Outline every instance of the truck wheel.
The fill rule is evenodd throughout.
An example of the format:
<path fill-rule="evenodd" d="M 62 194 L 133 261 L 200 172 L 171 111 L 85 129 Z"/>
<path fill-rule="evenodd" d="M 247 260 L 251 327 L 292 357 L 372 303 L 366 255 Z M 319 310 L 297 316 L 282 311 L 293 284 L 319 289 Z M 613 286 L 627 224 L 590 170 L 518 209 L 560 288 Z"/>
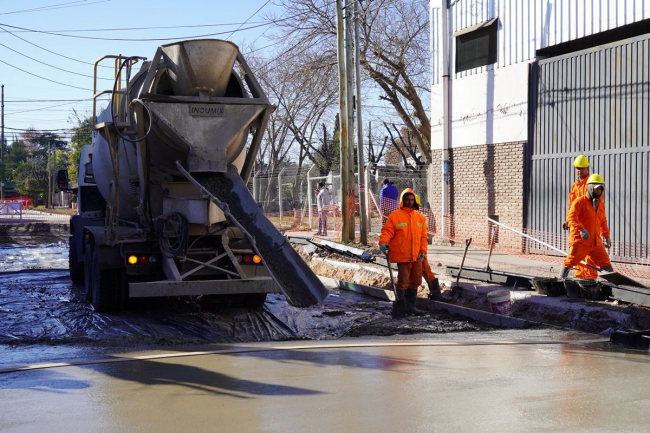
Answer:
<path fill-rule="evenodd" d="M 84 264 L 83 262 L 84 270 L 84 284 L 85 298 L 87 302 L 92 303 L 92 294 L 93 290 L 92 283 L 92 269 L 93 247 L 91 244 L 87 244 L 85 249 L 84 256 Z"/>
<path fill-rule="evenodd" d="M 72 235 L 69 239 L 69 267 L 70 277 L 73 283 L 78 284 L 84 283 L 84 263 L 78 261 L 79 256 L 77 250 L 76 243 Z"/>
<path fill-rule="evenodd" d="M 93 254 L 92 261 L 92 304 L 97 312 L 107 312 L 115 310 L 120 307 L 120 296 L 122 292 L 121 287 L 123 283 L 120 270 L 112 269 L 100 269 L 99 262 L 99 254 Z"/>
<path fill-rule="evenodd" d="M 244 303 L 244 307 L 251 309 L 261 309 L 265 302 L 267 297 L 267 293 L 250 293 L 245 295 Z"/>

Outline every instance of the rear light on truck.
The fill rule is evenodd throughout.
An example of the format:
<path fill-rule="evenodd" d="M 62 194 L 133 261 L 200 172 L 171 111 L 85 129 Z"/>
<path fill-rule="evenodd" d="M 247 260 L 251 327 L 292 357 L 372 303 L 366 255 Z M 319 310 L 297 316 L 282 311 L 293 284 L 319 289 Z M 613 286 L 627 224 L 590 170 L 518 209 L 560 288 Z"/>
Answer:
<path fill-rule="evenodd" d="M 234 256 L 238 263 L 253 264 L 260 264 L 262 260 L 261 261 L 261 257 L 257 255 L 248 254 L 239 255 L 239 254 Z"/>
<path fill-rule="evenodd" d="M 132 265 L 141 264 L 141 265 L 150 263 L 151 264 L 155 264 L 159 262 L 159 258 L 156 256 L 146 256 L 128 255 L 127 260 L 128 264 Z"/>

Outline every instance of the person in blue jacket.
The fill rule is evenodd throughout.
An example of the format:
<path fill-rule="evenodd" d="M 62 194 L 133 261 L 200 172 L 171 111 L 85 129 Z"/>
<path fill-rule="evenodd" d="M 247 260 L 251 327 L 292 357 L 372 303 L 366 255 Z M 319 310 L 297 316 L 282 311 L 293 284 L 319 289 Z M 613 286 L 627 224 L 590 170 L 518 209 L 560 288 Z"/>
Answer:
<path fill-rule="evenodd" d="M 380 209 L 382 217 L 382 224 L 385 224 L 388 217 L 392 212 L 399 207 L 397 200 L 399 194 L 397 189 L 388 179 L 384 179 L 383 184 L 384 185 L 380 192 L 379 199 L 380 197 Z"/>

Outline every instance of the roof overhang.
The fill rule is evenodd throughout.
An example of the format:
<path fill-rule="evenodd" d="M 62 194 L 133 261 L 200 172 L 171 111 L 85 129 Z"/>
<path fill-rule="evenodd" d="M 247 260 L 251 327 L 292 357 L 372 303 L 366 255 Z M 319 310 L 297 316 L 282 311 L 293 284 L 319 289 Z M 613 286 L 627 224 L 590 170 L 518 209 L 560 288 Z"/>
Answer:
<path fill-rule="evenodd" d="M 452 35 L 453 38 L 466 34 L 470 33 L 479 29 L 488 27 L 493 24 L 498 20 L 498 16 L 494 18 L 483 22 L 460 30 L 456 32 Z"/>

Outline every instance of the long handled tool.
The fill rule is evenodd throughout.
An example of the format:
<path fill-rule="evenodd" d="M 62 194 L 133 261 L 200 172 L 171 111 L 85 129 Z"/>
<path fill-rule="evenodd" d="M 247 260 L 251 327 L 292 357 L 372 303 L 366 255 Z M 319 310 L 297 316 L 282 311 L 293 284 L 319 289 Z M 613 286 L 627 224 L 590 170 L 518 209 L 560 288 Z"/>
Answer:
<path fill-rule="evenodd" d="M 406 308 L 405 299 L 402 297 L 401 299 L 399 298 L 394 279 L 391 263 L 389 257 L 389 252 L 385 251 L 385 256 L 387 263 L 392 286 L 394 291 L 395 299 L 392 305 L 391 315 L 393 319 L 400 319 L 406 317 Z"/>
<path fill-rule="evenodd" d="M 463 257 L 458 271 L 456 283 L 456 286 L 459 286 L 459 281 L 463 268 L 467 252 L 470 245 L 472 241 L 472 238 L 468 238 L 464 241 L 466 245 Z"/>
<path fill-rule="evenodd" d="M 612 283 L 619 285 L 627 285 L 644 288 L 648 288 L 646 286 L 632 279 L 617 272 L 605 272 L 601 269 L 593 266 L 583 261 L 581 263 L 602 273 L 599 276 Z M 490 218 L 486 217 L 488 221 L 536 242 L 566 256 L 569 254 L 559 249 L 529 235 L 525 234 L 506 225 L 498 222 Z"/>

